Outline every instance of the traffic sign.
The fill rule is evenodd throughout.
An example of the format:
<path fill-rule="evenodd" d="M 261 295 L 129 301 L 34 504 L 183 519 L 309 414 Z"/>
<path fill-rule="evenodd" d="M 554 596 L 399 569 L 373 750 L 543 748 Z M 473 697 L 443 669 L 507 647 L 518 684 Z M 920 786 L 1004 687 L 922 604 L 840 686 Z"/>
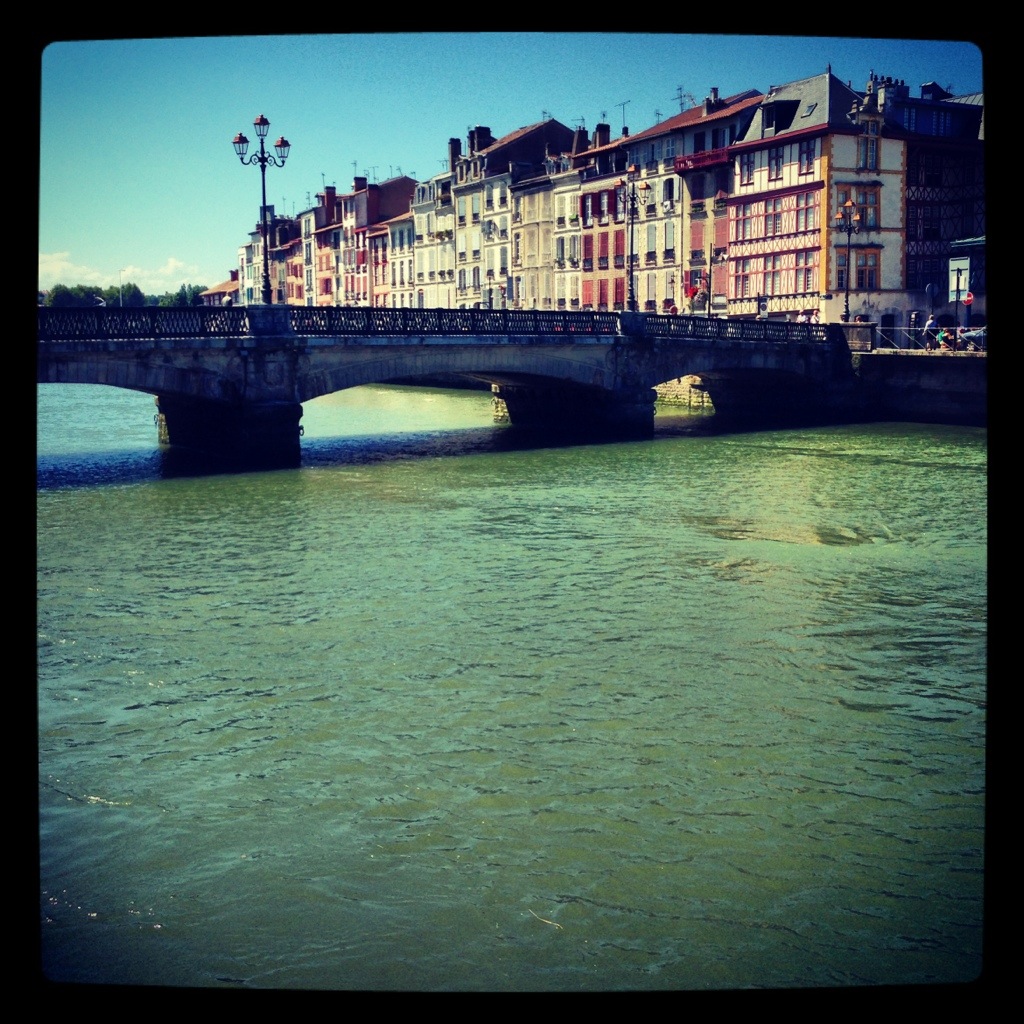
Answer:
<path fill-rule="evenodd" d="M 965 306 L 970 306 L 973 301 L 973 292 L 968 291 L 962 301 Z"/>

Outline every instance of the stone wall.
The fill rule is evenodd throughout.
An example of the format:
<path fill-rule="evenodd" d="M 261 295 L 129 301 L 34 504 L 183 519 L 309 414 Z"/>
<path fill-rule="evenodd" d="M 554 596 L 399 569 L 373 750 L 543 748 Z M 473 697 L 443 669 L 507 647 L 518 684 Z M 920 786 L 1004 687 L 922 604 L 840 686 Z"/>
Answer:
<path fill-rule="evenodd" d="M 668 405 L 684 407 L 699 412 L 713 412 L 713 407 L 709 396 L 700 381 L 699 377 L 693 376 L 687 376 L 660 384 L 655 388 L 658 401 Z"/>

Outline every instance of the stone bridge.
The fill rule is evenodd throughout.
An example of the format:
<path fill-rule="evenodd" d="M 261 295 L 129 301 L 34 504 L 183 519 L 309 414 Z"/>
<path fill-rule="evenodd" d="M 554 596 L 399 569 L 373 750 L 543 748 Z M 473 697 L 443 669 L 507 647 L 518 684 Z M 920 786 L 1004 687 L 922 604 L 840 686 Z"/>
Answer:
<path fill-rule="evenodd" d="M 748 422 L 816 422 L 834 418 L 850 405 L 853 380 L 849 331 L 864 331 L 863 325 L 819 325 L 628 313 L 387 309 L 259 306 L 226 308 L 40 309 L 37 383 L 98 383 L 156 395 L 161 442 L 278 465 L 298 461 L 302 402 L 361 384 L 459 377 L 488 384 L 505 403 L 512 425 L 591 436 L 649 436 L 653 431 L 656 384 L 692 374 L 701 377 L 719 418 Z"/>

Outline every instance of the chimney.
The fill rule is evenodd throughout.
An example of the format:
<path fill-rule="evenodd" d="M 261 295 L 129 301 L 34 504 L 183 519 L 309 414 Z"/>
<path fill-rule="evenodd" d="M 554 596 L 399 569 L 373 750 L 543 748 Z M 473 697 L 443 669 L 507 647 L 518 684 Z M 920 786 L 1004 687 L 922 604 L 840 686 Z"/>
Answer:
<path fill-rule="evenodd" d="M 489 127 L 478 126 L 470 131 L 468 141 L 468 146 L 469 154 L 473 155 L 478 153 L 492 144 L 494 140 Z"/>
<path fill-rule="evenodd" d="M 453 173 L 456 165 L 461 155 L 461 141 L 457 138 L 450 138 L 448 144 L 448 170 Z"/>
<path fill-rule="evenodd" d="M 593 141 L 593 147 L 595 148 L 609 144 L 610 139 L 610 125 L 606 123 L 600 123 L 595 126 Z"/>
<path fill-rule="evenodd" d="M 574 130 L 571 152 L 574 156 L 584 152 L 588 148 L 587 143 L 587 134 L 585 129 L 581 126 Z"/>
<path fill-rule="evenodd" d="M 358 177 L 354 177 L 353 182 L 353 187 L 352 191 L 355 192 L 366 191 L 367 187 L 367 178 L 363 175 Z"/>

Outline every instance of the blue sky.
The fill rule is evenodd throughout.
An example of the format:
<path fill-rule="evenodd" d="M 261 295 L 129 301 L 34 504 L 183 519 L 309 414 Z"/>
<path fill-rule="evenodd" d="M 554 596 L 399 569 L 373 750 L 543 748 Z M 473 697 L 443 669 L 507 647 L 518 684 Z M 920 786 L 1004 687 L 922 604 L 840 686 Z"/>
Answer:
<path fill-rule="evenodd" d="M 861 89 L 872 72 L 905 80 L 914 96 L 930 80 L 958 94 L 982 91 L 982 51 L 968 40 L 557 32 L 549 33 L 396 33 L 55 41 L 41 51 L 39 215 L 39 288 L 78 283 L 106 287 L 134 281 L 147 293 L 175 292 L 182 283 L 210 286 L 225 281 L 260 214 L 259 169 L 239 164 L 230 141 L 241 130 L 256 144 L 252 121 L 262 112 L 271 122 L 269 142 L 283 134 L 293 146 L 285 167 L 267 169 L 267 201 L 289 216 L 311 206 L 325 183 L 349 192 L 355 174 L 377 182 L 402 173 L 423 180 L 443 170 L 449 137 L 465 139 L 470 126 L 485 125 L 498 137 L 551 115 L 571 127 L 608 122 L 616 136 L 625 124 L 634 134 L 680 111 L 680 94 L 700 100 L 715 86 L 723 96 L 831 71 Z"/>

